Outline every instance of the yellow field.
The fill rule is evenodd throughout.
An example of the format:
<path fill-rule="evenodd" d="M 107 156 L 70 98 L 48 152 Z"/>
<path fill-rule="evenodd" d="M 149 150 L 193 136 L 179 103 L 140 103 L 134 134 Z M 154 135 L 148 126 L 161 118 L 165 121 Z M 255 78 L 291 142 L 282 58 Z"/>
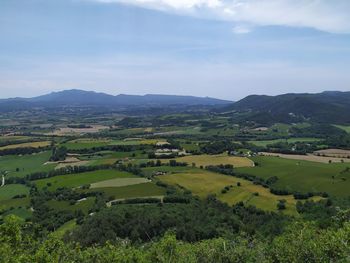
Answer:
<path fill-rule="evenodd" d="M 214 165 L 227 164 L 233 165 L 235 167 L 253 167 L 254 165 L 253 161 L 245 157 L 239 157 L 229 156 L 226 154 L 221 154 L 219 155 L 194 155 L 177 158 L 176 161 L 181 162 L 186 162 L 190 165 L 194 162 L 197 167 L 202 166 Z"/>
<path fill-rule="evenodd" d="M 39 142 L 34 142 L 26 143 L 16 144 L 0 147 L 0 150 L 13 149 L 20 148 L 24 148 L 31 147 L 36 148 L 49 146 L 52 143 L 49 141 L 43 141 Z"/>
<path fill-rule="evenodd" d="M 200 172 L 188 173 L 182 173 L 159 176 L 160 180 L 171 185 L 179 185 L 187 189 L 191 190 L 193 194 L 203 198 L 210 194 L 216 194 L 219 200 L 232 205 L 242 201 L 247 205 L 253 205 L 261 209 L 271 211 L 276 211 L 278 201 L 282 199 L 286 199 L 286 209 L 284 213 L 292 215 L 298 215 L 295 207 L 296 201 L 292 195 L 284 196 L 280 196 L 270 193 L 269 189 L 256 185 L 249 181 L 235 177 L 223 175 L 206 171 L 198 171 Z M 229 186 L 233 185 L 228 192 L 224 194 L 220 192 L 225 186 Z M 237 186 L 237 182 L 241 182 L 241 186 Z M 315 197 L 314 200 L 319 199 L 319 197 Z M 258 192 L 258 196 L 254 194 Z"/>

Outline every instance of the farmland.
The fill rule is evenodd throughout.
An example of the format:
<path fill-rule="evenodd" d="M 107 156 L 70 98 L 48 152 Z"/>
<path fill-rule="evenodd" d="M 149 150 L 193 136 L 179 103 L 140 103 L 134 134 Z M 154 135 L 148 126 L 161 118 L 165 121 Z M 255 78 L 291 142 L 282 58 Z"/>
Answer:
<path fill-rule="evenodd" d="M 274 176 L 278 177 L 278 180 L 274 186 L 279 188 L 293 191 L 312 192 L 327 192 L 336 196 L 347 196 L 350 185 L 350 173 L 344 172 L 349 165 L 345 163 L 334 163 L 328 164 L 313 162 L 298 160 L 289 160 L 284 158 L 263 156 L 251 158 L 254 162 L 258 163 L 258 166 L 250 168 L 237 168 L 239 172 L 250 174 L 266 179 Z"/>
<path fill-rule="evenodd" d="M 257 146 L 261 146 L 264 147 L 268 145 L 283 142 L 289 143 L 304 142 L 312 142 L 319 141 L 319 139 L 315 138 L 289 138 L 285 139 L 281 139 L 269 140 L 255 141 L 251 141 L 249 142 Z"/>
<path fill-rule="evenodd" d="M 48 171 L 53 169 L 54 165 L 44 165 L 49 160 L 51 153 L 49 152 L 43 152 L 41 153 L 33 154 L 29 155 L 17 156 L 12 155 L 4 156 L 0 156 L 0 166 L 2 170 L 9 171 L 9 176 L 17 176 L 22 177 L 27 174 L 42 171 Z"/>
<path fill-rule="evenodd" d="M 197 155 L 181 157 L 176 159 L 177 161 L 181 162 L 185 162 L 190 164 L 194 163 L 197 167 L 202 166 L 214 165 L 227 164 L 233 165 L 235 167 L 249 167 L 255 165 L 252 161 L 247 158 L 243 157 L 239 157 L 229 156 L 226 154 L 221 154 L 219 155 Z"/>
<path fill-rule="evenodd" d="M 192 191 L 193 194 L 203 198 L 211 194 L 217 196 L 219 200 L 232 205 L 243 202 L 247 205 L 253 205 L 261 209 L 272 211 L 276 211 L 278 200 L 285 199 L 287 206 L 286 213 L 295 215 L 296 211 L 295 207 L 296 201 L 291 195 L 283 196 L 283 197 L 271 194 L 269 190 L 261 186 L 256 185 L 249 181 L 243 179 L 205 171 L 196 171 L 189 173 L 178 173 L 169 175 L 159 176 L 160 180 L 172 185 L 179 185 L 187 189 Z M 224 193 L 220 192 L 229 185 L 229 190 Z"/>
<path fill-rule="evenodd" d="M 34 181 L 38 188 L 42 188 L 47 187 L 50 191 L 58 188 L 67 187 L 71 188 L 80 187 L 84 185 L 96 183 L 102 181 L 118 178 L 131 178 L 135 177 L 131 174 L 124 172 L 117 171 L 113 170 L 98 170 L 100 171 L 95 171 L 77 174 L 73 174 L 58 176 L 55 177 Z"/>
<path fill-rule="evenodd" d="M 15 196 L 18 195 L 28 195 L 29 193 L 29 188 L 23 185 L 19 184 L 9 184 L 11 185 L 6 185 L 2 187 L 0 187 L 0 201 L 11 199 Z"/>
<path fill-rule="evenodd" d="M 45 147 L 50 145 L 50 142 L 48 141 L 43 141 L 39 142 L 30 142 L 26 143 L 14 144 L 6 146 L 0 147 L 0 151 L 3 150 L 9 149 L 24 148 L 33 147 L 31 148 Z"/>
<path fill-rule="evenodd" d="M 135 184 L 126 186 L 97 188 L 88 190 L 81 190 L 86 192 L 93 191 L 100 191 L 105 193 L 108 198 L 114 200 L 119 199 L 136 198 L 140 197 L 159 196 L 165 195 L 165 190 L 162 188 L 152 183 L 143 183 L 139 184 Z"/>
<path fill-rule="evenodd" d="M 210 237 L 230 236 L 241 230 L 250 235 L 258 234 L 269 238 L 279 234 L 297 218 L 301 222 L 312 220 L 321 225 L 331 224 L 337 210 L 349 207 L 348 196 L 350 177 L 350 164 L 346 155 L 349 148 L 341 147 L 320 134 L 317 126 L 317 134 L 300 132 L 300 129 L 312 129 L 312 124 L 306 123 L 286 124 L 278 123 L 266 125 L 247 123 L 234 123 L 231 117 L 212 115 L 173 114 L 156 116 L 134 117 L 125 122 L 121 116 L 85 116 L 73 117 L 69 115 L 50 117 L 44 122 L 40 119 L 24 134 L 0 136 L 1 149 L 0 170 L 5 180 L 5 186 L 0 188 L 0 223 L 10 215 L 16 215 L 23 222 L 34 223 L 46 233 L 54 233 L 59 238 L 77 238 L 75 233 L 85 229 L 78 239 L 93 239 L 99 242 L 106 232 L 118 233 L 116 240 L 120 237 L 130 238 L 135 243 L 149 242 L 149 236 L 160 237 L 159 231 L 175 229 L 179 238 L 191 241 L 201 240 Z M 26 119 L 19 119 L 14 130 L 20 130 L 26 126 Z M 108 127 L 103 129 L 91 129 L 86 127 Z M 103 214 L 112 216 L 107 221 Z M 339 128 L 339 137 L 345 133 Z M 125 229 L 130 227 L 131 232 L 126 234 Z"/>

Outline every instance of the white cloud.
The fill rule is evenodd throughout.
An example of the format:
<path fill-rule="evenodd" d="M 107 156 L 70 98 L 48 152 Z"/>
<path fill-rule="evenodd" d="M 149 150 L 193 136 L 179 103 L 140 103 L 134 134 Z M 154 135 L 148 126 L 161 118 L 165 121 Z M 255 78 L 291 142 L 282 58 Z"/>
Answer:
<path fill-rule="evenodd" d="M 237 34 L 243 34 L 250 33 L 252 31 L 252 27 L 251 26 L 243 25 L 237 25 L 233 27 L 233 32 Z"/>
<path fill-rule="evenodd" d="M 229 21 L 249 24 L 255 26 L 265 26 L 272 25 L 298 27 L 308 27 L 323 31 L 335 33 L 350 33 L 350 0 L 91 0 L 103 3 L 118 3 L 134 5 L 162 11 L 199 17 Z M 238 28 L 238 32 L 243 31 Z"/>

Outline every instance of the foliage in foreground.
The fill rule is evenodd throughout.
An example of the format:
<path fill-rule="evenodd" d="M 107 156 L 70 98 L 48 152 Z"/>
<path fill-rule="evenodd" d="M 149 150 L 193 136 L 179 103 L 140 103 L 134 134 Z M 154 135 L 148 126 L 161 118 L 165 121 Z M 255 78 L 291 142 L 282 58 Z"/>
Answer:
<path fill-rule="evenodd" d="M 64 243 L 57 235 L 53 234 L 44 239 L 35 236 L 35 231 L 29 231 L 28 226 L 24 225 L 14 216 L 9 216 L 0 227 L 0 262 L 132 262 L 234 262 L 350 262 L 350 223 L 346 222 L 339 227 L 321 230 L 312 223 L 298 222 L 289 227 L 284 234 L 276 238 L 271 242 L 266 242 L 241 235 L 231 241 L 220 238 L 193 243 L 188 243 L 176 240 L 176 235 L 168 232 L 161 240 L 138 246 L 131 245 L 128 241 L 123 240 L 94 247 L 82 248 L 78 243 Z"/>

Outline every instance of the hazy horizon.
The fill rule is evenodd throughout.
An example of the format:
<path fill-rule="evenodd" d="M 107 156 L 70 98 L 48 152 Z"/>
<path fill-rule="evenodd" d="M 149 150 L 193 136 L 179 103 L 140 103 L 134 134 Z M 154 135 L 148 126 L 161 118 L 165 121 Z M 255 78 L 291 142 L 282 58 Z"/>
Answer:
<path fill-rule="evenodd" d="M 44 0 L 14 0 L 1 2 L 0 19 L 0 98 L 31 97 L 68 89 L 77 89 L 101 92 L 113 95 L 121 94 L 142 95 L 147 94 L 186 95 L 224 99 L 235 101 L 252 94 L 276 95 L 286 93 L 314 93 L 333 90 L 350 91 L 350 15 L 350 2 L 342 0 L 329 1 L 297 0 L 229 0 Z"/>

